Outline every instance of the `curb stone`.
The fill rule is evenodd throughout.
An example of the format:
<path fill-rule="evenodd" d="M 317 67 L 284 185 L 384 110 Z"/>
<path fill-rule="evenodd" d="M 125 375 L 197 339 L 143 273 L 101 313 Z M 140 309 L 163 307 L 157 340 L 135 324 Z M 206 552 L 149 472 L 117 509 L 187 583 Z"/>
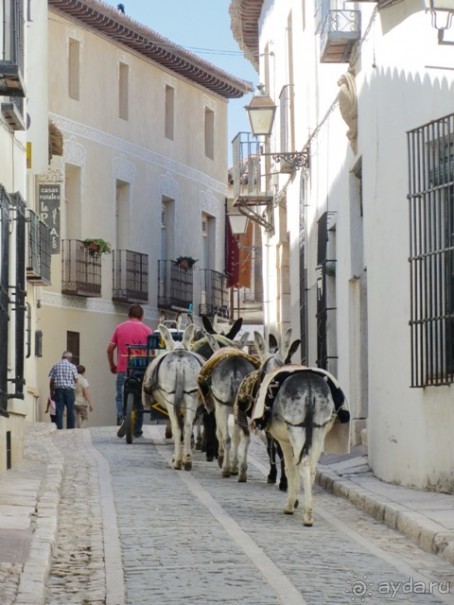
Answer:
<path fill-rule="evenodd" d="M 21 574 L 15 605 L 45 605 L 47 579 L 49 575 L 52 557 L 56 542 L 58 525 L 58 508 L 60 500 L 60 492 L 63 480 L 64 463 L 59 461 L 59 452 L 52 440 L 52 434 L 56 429 L 48 425 L 41 431 L 40 442 L 44 444 L 47 460 L 45 461 L 46 469 L 36 500 L 34 518 L 32 522 L 33 533 L 29 556 Z M 37 432 L 35 426 L 33 431 Z"/>
<path fill-rule="evenodd" d="M 357 485 L 352 481 L 339 475 L 330 469 L 322 470 L 319 465 L 316 474 L 316 483 L 333 495 L 345 497 L 355 506 L 379 521 L 383 522 L 389 527 L 400 532 L 418 545 L 423 550 L 439 556 L 454 565 L 454 531 L 450 532 L 437 523 L 426 518 L 423 514 L 409 510 L 405 507 L 381 495 L 376 495 Z"/>

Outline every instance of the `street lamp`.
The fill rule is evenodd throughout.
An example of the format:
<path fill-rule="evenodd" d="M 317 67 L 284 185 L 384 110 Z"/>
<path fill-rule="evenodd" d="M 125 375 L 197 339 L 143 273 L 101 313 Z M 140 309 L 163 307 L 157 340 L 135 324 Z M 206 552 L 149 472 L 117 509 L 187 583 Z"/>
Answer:
<path fill-rule="evenodd" d="M 438 44 L 454 44 L 454 41 L 444 39 L 444 32 L 451 27 L 452 21 L 454 14 L 454 0 L 425 0 L 426 6 L 426 10 L 430 11 L 432 20 L 432 25 L 438 32 Z M 440 26 L 438 23 L 440 19 L 444 19 L 444 26 Z"/>
<path fill-rule="evenodd" d="M 258 136 L 262 135 L 269 136 L 272 130 L 275 115 L 277 107 L 269 96 L 265 92 L 263 83 L 257 86 L 259 93 L 253 96 L 249 104 L 245 107 L 248 113 L 251 129 L 254 136 Z"/>
<path fill-rule="evenodd" d="M 230 223 L 231 230 L 233 235 L 242 235 L 247 232 L 248 224 L 248 218 L 245 214 L 241 213 L 237 206 L 232 206 L 228 212 L 228 216 Z"/>
<path fill-rule="evenodd" d="M 254 96 L 246 107 L 253 135 L 257 137 L 262 135 L 266 137 L 270 136 L 272 131 L 276 110 L 277 108 L 270 97 L 265 93 L 263 83 L 257 86 L 259 93 Z M 280 162 L 281 160 L 293 170 L 308 166 L 308 149 L 301 152 L 289 152 L 289 151 L 265 153 L 259 153 L 263 156 L 271 156 L 275 162 Z"/>

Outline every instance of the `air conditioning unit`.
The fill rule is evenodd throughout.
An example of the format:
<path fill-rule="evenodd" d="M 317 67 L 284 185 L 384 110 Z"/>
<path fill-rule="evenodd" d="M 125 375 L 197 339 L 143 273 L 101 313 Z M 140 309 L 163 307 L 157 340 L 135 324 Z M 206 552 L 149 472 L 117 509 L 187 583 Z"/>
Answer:
<path fill-rule="evenodd" d="M 1 114 L 5 121 L 12 130 L 16 131 L 21 130 L 25 130 L 26 128 L 24 119 L 20 112 L 14 103 L 10 102 L 8 103 L 1 103 L 0 108 Z"/>

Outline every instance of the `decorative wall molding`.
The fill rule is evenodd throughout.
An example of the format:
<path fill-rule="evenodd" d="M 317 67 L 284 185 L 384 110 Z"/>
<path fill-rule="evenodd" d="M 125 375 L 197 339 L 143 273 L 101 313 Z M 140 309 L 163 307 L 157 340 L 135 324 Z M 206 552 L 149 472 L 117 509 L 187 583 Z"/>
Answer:
<path fill-rule="evenodd" d="M 46 306 L 55 307 L 62 309 L 74 309 L 91 312 L 114 315 L 124 312 L 126 319 L 129 305 L 127 304 L 122 305 L 102 298 L 89 298 L 65 296 L 60 293 L 47 291 L 46 289 L 42 289 L 41 296 L 41 304 Z M 146 305 L 142 305 L 144 309 L 144 317 L 150 321 L 157 321 L 158 315 L 157 309 Z"/>
<path fill-rule="evenodd" d="M 136 169 L 134 164 L 129 161 L 124 156 L 121 156 L 113 158 L 112 163 L 112 168 L 113 176 L 115 180 L 120 180 L 125 182 L 131 184 L 135 181 L 135 177 Z"/>
<path fill-rule="evenodd" d="M 113 149 L 119 154 L 126 154 L 139 159 L 144 162 L 168 172 L 178 174 L 197 183 L 210 188 L 220 194 L 227 195 L 227 184 L 212 178 L 200 171 L 191 168 L 184 164 L 177 162 L 173 159 L 105 132 L 74 121 L 55 114 L 50 113 L 49 117 L 65 135 L 75 140 L 75 137 L 79 138 L 83 138 L 94 143 Z"/>
<path fill-rule="evenodd" d="M 175 201 L 176 207 L 178 202 L 179 194 L 179 186 L 177 180 L 169 173 L 159 175 L 159 199 L 162 199 L 163 196 L 167 197 Z"/>
<path fill-rule="evenodd" d="M 222 205 L 219 200 L 214 194 L 212 190 L 207 189 L 199 192 L 199 200 L 201 212 L 205 212 L 205 213 L 217 218 L 220 216 L 220 210 L 222 209 Z"/>
<path fill-rule="evenodd" d="M 85 167 L 87 154 L 85 147 L 80 143 L 77 140 L 75 136 L 70 136 L 69 139 L 64 139 L 64 157 L 65 163 L 70 164 L 81 167 L 81 168 Z"/>

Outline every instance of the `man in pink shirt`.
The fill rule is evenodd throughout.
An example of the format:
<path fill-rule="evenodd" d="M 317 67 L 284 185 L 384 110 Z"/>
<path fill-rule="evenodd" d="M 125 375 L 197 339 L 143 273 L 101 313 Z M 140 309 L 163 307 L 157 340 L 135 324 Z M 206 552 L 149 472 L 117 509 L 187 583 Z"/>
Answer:
<path fill-rule="evenodd" d="M 107 348 L 107 356 L 111 373 L 116 374 L 116 393 L 117 425 L 121 425 L 123 418 L 123 389 L 127 374 L 128 351 L 127 346 L 136 344 L 143 345 L 147 344 L 147 338 L 153 331 L 143 321 L 144 311 L 140 304 L 134 304 L 130 306 L 128 314 L 128 320 L 119 324 L 115 329 Z M 134 432 L 136 437 L 140 437 L 142 433 L 143 414 L 137 414 L 137 420 Z M 114 351 L 117 350 L 117 362 L 114 361 Z"/>

